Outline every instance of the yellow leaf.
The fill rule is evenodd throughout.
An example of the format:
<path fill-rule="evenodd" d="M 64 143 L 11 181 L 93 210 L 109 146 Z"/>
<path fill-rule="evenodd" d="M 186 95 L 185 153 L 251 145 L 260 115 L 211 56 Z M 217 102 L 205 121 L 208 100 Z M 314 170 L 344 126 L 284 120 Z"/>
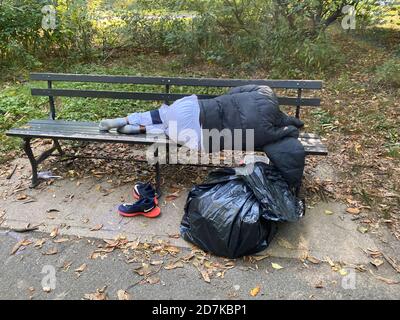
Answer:
<path fill-rule="evenodd" d="M 333 212 L 329 210 L 325 210 L 324 213 L 328 215 L 332 215 L 333 213 Z"/>
<path fill-rule="evenodd" d="M 272 267 L 277 270 L 283 269 L 284 268 L 280 265 L 276 263 L 271 263 Z"/>
<path fill-rule="evenodd" d="M 344 269 L 340 269 L 339 272 L 340 275 L 345 276 L 349 273 Z"/>
<path fill-rule="evenodd" d="M 260 286 L 256 286 L 255 288 L 251 289 L 250 294 L 250 295 L 254 297 L 258 295 L 260 291 Z"/>

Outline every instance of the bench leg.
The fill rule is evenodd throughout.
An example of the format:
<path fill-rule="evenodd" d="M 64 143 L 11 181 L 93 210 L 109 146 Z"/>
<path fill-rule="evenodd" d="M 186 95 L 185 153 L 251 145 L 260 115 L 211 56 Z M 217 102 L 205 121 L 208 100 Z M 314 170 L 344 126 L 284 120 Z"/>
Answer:
<path fill-rule="evenodd" d="M 31 165 L 32 169 L 32 179 L 31 188 L 35 188 L 39 183 L 38 179 L 38 175 L 37 170 L 38 164 L 35 158 L 30 144 L 31 140 L 30 138 L 25 138 L 23 142 L 23 146 L 24 150 L 27 155 Z"/>
<path fill-rule="evenodd" d="M 158 146 L 154 152 L 154 156 L 157 160 L 156 164 L 155 162 L 156 180 L 156 191 L 159 199 L 162 195 L 161 188 L 160 183 L 161 185 L 160 168 L 160 164 L 158 158 L 159 151 L 158 153 Z"/>
<path fill-rule="evenodd" d="M 57 139 L 53 139 L 54 146 L 55 146 L 60 156 L 64 155 L 64 152 L 61 147 L 58 140 Z"/>
<path fill-rule="evenodd" d="M 161 188 L 160 183 L 161 185 L 160 169 L 160 165 L 158 162 L 155 164 L 156 178 L 156 191 L 159 198 L 162 196 Z"/>

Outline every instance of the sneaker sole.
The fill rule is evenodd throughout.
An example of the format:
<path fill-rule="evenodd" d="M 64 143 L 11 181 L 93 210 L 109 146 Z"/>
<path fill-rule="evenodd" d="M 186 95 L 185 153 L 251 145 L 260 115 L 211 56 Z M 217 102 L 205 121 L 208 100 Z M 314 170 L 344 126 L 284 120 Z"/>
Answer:
<path fill-rule="evenodd" d="M 144 212 L 126 213 L 119 210 L 118 211 L 119 215 L 126 217 L 133 217 L 137 216 L 142 215 L 148 218 L 155 218 L 159 216 L 161 212 L 160 208 L 158 207 L 156 207 L 149 212 Z"/>

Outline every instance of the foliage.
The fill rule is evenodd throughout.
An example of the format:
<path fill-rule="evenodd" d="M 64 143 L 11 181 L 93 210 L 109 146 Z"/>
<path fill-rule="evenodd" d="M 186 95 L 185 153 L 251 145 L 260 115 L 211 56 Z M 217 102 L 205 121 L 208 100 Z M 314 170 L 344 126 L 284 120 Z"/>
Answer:
<path fill-rule="evenodd" d="M 400 59 L 396 58 L 393 58 L 386 61 L 381 65 L 376 68 L 376 80 L 379 84 L 383 84 L 393 88 L 395 88 L 399 89 L 400 87 Z"/>
<path fill-rule="evenodd" d="M 44 30 L 41 26 L 42 13 L 40 8 L 49 1 L 19 0 L 2 1 L 0 15 L 0 28 L 5 31 L 0 34 L 0 65 L 9 68 L 15 68 L 22 65 L 29 70 L 36 69 L 48 64 L 48 56 L 58 59 L 57 64 L 62 66 L 80 61 L 108 60 L 123 50 L 132 52 L 158 52 L 162 54 L 178 53 L 182 55 L 186 65 L 198 60 L 230 68 L 245 68 L 252 71 L 260 68 L 280 77 L 297 77 L 307 74 L 331 73 L 342 60 L 341 54 L 327 38 L 325 32 L 325 27 L 343 15 L 341 9 L 352 0 L 323 1 L 305 0 L 300 2 L 292 0 L 220 0 L 162 1 L 62 0 L 57 1 L 57 25 L 55 30 Z M 366 1 L 358 1 L 356 5 L 363 17 L 371 16 L 376 7 Z"/>

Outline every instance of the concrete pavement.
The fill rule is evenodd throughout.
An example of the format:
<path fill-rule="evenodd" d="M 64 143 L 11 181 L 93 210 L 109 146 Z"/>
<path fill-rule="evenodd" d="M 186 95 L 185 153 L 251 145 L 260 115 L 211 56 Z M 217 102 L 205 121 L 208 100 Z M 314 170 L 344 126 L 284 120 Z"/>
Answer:
<path fill-rule="evenodd" d="M 167 241 L 185 252 L 190 251 L 191 245 L 176 236 L 179 232 L 179 226 L 190 182 L 177 190 L 167 188 L 166 193 L 174 191 L 167 202 L 165 196 L 161 202 L 162 215 L 157 220 L 138 217 L 134 219 L 122 218 L 116 214 L 116 206 L 123 201 L 130 201 L 132 184 L 116 184 L 106 175 L 99 178 L 86 173 L 84 177 L 70 178 L 65 172 L 63 178 L 48 185 L 43 184 L 37 189 L 29 189 L 29 165 L 24 157 L 9 165 L 11 169 L 16 164 L 17 169 L 10 180 L 3 174 L 0 178 L 0 220 L 1 236 L 0 254 L 3 262 L 0 272 L 1 277 L 0 298 L 18 298 L 81 299 L 86 294 L 108 285 L 108 298 L 116 298 L 116 291 L 122 289 L 140 279 L 118 252 L 112 252 L 102 259 L 88 259 L 96 242 L 124 235 L 127 240 L 148 243 Z M 359 217 L 346 213 L 346 206 L 335 202 L 325 203 L 320 202 L 307 208 L 306 216 L 298 223 L 280 225 L 278 233 L 268 249 L 260 254 L 270 256 L 249 267 L 241 260 L 235 262 L 235 267 L 227 271 L 225 278 L 212 279 L 211 283 L 204 282 L 198 270 L 190 263 L 181 268 L 170 270 L 160 269 L 160 283 L 135 285 L 131 293 L 135 299 L 160 298 L 168 299 L 191 298 L 217 299 L 236 298 L 249 298 L 249 292 L 253 287 L 260 286 L 260 294 L 253 298 L 275 299 L 286 298 L 300 299 L 319 298 L 343 299 L 382 298 L 400 298 L 399 284 L 389 285 L 386 280 L 399 281 L 399 276 L 387 262 L 377 267 L 370 265 L 372 258 L 367 252 L 382 252 L 392 257 L 400 257 L 400 246 L 384 227 L 360 229 Z M 70 260 L 74 261 L 72 269 L 86 262 L 88 267 L 78 279 L 74 272 L 57 271 L 57 289 L 46 294 L 40 286 L 42 266 L 51 265 L 58 271 L 63 263 Z M 32 238 L 33 243 L 40 238 L 46 238 L 46 245 L 52 244 L 58 248 L 56 254 L 48 255 L 31 244 L 11 256 L 12 248 L 22 237 Z M 342 287 L 343 278 L 352 270 L 356 273 L 356 287 L 350 290 Z M 39 225 L 38 231 L 20 234 L 9 230 Z M 48 234 L 57 229 L 57 238 L 73 238 L 55 244 Z M 52 170 L 59 174 L 56 163 L 45 162 L 43 170 Z M 271 262 L 285 266 L 280 271 L 271 267 Z M 315 264 L 303 259 L 308 256 L 319 262 Z M 323 288 L 316 288 L 320 281 Z M 185 175 L 185 169 L 179 173 Z"/>

